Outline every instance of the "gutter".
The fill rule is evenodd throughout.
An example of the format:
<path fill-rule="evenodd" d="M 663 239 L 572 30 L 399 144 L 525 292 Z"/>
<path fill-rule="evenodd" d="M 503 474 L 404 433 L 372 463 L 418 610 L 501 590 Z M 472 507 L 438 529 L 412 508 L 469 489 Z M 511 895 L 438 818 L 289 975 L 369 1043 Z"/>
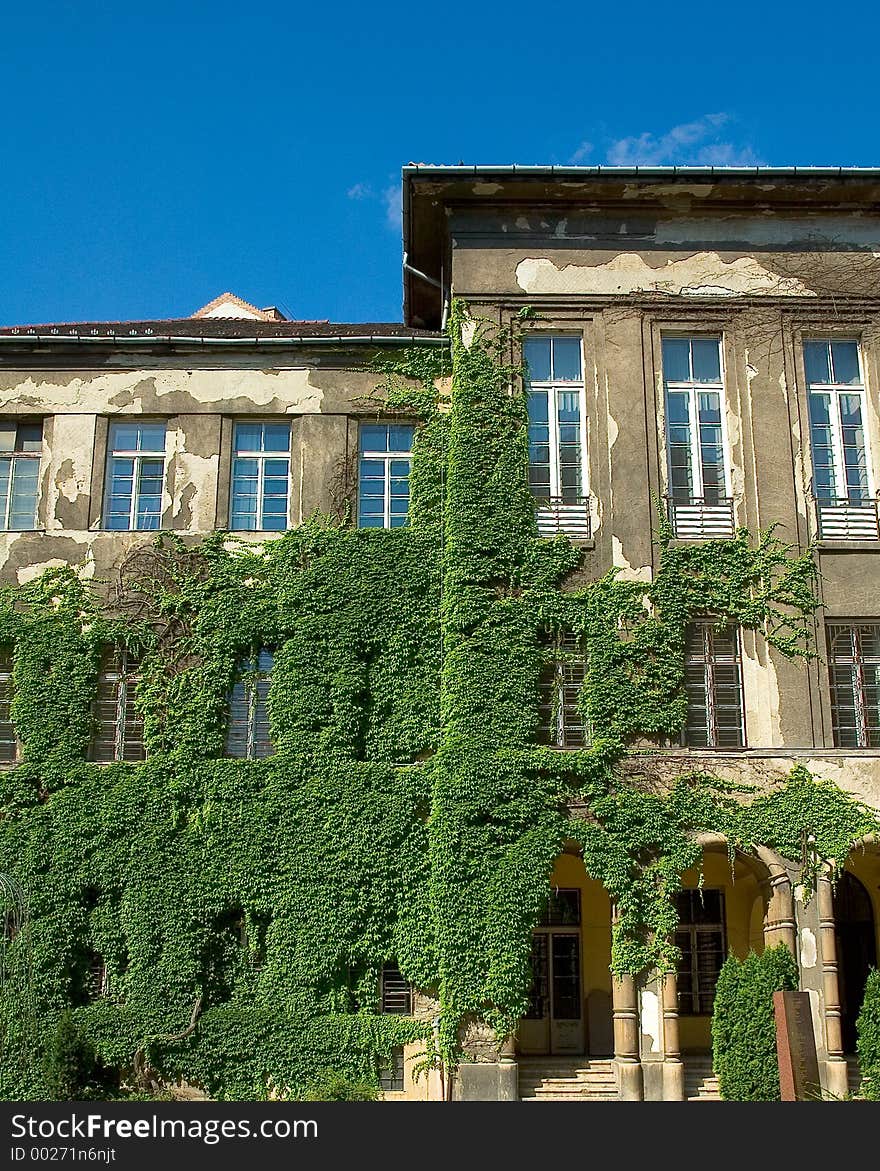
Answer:
<path fill-rule="evenodd" d="M 880 179 L 880 167 L 825 167 L 803 166 L 776 167 L 768 166 L 737 167 L 733 166 L 618 166 L 606 165 L 586 166 L 564 165 L 460 165 L 410 164 L 402 168 L 402 176 L 451 176 L 455 177 L 510 176 L 515 175 L 545 177 L 555 176 L 578 177 L 609 175 L 613 177 L 638 176 L 663 178 L 676 175 L 697 178 L 717 177 L 798 178 L 833 178 Z"/>
<path fill-rule="evenodd" d="M 449 339 L 443 336 L 435 337 L 388 335 L 370 335 L 342 336 L 338 335 L 234 338 L 192 337 L 173 335 L 114 335 L 44 334 L 21 333 L 17 334 L 0 334 L 0 343 L 17 344 L 46 344 L 53 345 L 75 343 L 86 345 L 107 345 L 119 348 L 152 346 L 157 344 L 208 347 L 299 346 L 303 345 L 320 346 L 326 345 L 345 346 L 350 344 L 426 346 L 432 347 L 449 345 Z"/>

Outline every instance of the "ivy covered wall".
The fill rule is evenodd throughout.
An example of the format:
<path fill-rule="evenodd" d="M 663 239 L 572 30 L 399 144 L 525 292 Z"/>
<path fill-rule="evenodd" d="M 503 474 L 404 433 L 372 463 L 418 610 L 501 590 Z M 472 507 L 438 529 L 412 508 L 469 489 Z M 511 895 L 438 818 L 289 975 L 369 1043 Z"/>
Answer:
<path fill-rule="evenodd" d="M 758 842 L 799 857 L 804 805 L 809 804 L 817 858 L 844 858 L 850 842 L 878 828 L 874 813 L 801 770 L 761 795 L 732 792 L 705 775 L 684 776 L 663 794 L 621 777 L 614 768 L 637 738 L 678 736 L 684 717 L 683 630 L 693 615 L 708 613 L 759 630 L 784 656 L 808 656 L 815 572 L 812 556 L 793 553 L 771 533 L 684 547 L 661 531 L 661 565 L 653 583 L 622 581 L 613 572 L 577 591 L 562 588 L 580 556 L 566 539 L 538 540 L 528 483 L 525 412 L 507 334 L 472 322 L 460 305 L 452 314 L 451 400 L 439 400 L 434 383 L 451 371 L 440 351 L 418 351 L 384 370 L 388 406 L 421 420 L 414 449 L 410 528 L 362 531 L 319 517 L 261 548 L 213 535 L 195 549 L 165 539 L 129 558 L 112 590 L 96 588 L 71 569 L 53 570 L 0 598 L 0 644 L 15 646 L 13 714 L 23 761 L 1 776 L 0 873 L 14 878 L 29 902 L 27 927 L 5 940 L 0 1013 L 0 1096 L 14 1098 L 46 1096 L 41 1044 L 67 1006 L 107 1064 L 128 1072 L 138 1051 L 166 1078 L 182 1077 L 223 1098 L 296 1092 L 325 1069 L 376 1078 L 377 1063 L 394 1045 L 421 1037 L 450 1063 L 459 1057 L 463 1025 L 475 1017 L 508 1034 L 527 1005 L 531 933 L 563 842 L 578 840 L 588 872 L 603 883 L 619 909 L 611 965 L 620 973 L 672 965 L 673 894 L 682 871 L 699 862 L 698 832 L 717 831 L 745 850 Z M 145 763 L 101 766 L 86 761 L 100 649 L 114 640 L 141 654 L 139 693 L 148 755 Z M 537 745 L 539 674 L 559 630 L 579 635 L 590 663 L 580 702 L 593 734 L 589 749 L 562 752 Z M 276 648 L 268 708 L 276 754 L 259 762 L 223 758 L 227 698 L 238 663 L 260 645 Z M 378 972 L 387 960 L 439 1001 L 439 1028 L 378 1012 Z M 107 994 L 88 1000 L 88 965 L 95 954 L 107 964 Z M 589 806 L 589 819 L 571 819 L 566 802 L 576 798 Z"/>

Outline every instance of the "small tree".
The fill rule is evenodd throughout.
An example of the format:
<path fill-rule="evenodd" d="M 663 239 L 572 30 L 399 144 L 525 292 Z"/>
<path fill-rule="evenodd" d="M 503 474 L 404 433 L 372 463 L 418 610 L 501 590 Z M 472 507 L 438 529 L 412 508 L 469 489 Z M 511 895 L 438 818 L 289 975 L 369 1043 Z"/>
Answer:
<path fill-rule="evenodd" d="M 857 1050 L 862 1078 L 860 1096 L 872 1100 L 880 1100 L 880 971 L 872 969 L 868 976 L 862 1006 L 856 1023 L 857 1035 Z"/>
<path fill-rule="evenodd" d="M 712 1024 L 714 1070 L 718 1074 L 721 1097 L 725 1100 L 744 1101 L 772 1101 L 780 1098 L 773 995 L 776 990 L 796 990 L 798 985 L 798 971 L 796 961 L 787 947 L 782 944 L 766 950 L 760 957 L 751 951 L 743 962 L 731 954 L 724 963 L 717 983 Z"/>
<path fill-rule="evenodd" d="M 56 1101 L 83 1100 L 91 1095 L 99 1074 L 99 1065 L 93 1046 L 78 1030 L 72 1010 L 66 1010 L 61 1014 L 56 1027 L 49 1040 L 45 1057 L 45 1070 L 46 1084 L 50 1099 Z"/>

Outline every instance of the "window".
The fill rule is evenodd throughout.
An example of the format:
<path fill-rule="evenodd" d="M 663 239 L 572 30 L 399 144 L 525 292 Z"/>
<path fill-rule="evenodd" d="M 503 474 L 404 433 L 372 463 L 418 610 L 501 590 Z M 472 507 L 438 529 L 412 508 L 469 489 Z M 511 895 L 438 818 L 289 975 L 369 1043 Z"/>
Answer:
<path fill-rule="evenodd" d="M 404 1015 L 410 1015 L 412 1011 L 412 986 L 402 975 L 395 964 L 388 963 L 383 966 L 381 976 L 381 1012 L 386 1013 Z"/>
<path fill-rule="evenodd" d="M 539 743 L 565 748 L 582 748 L 590 744 L 589 731 L 578 705 L 580 692 L 586 677 L 586 656 L 580 641 L 575 634 L 568 632 L 560 635 L 554 646 L 555 659 L 542 668 L 539 683 Z"/>
<path fill-rule="evenodd" d="M 705 889 L 683 890 L 676 894 L 676 908 L 679 919 L 679 927 L 675 934 L 675 943 L 681 953 L 678 974 L 678 1009 L 682 1015 L 712 1015 L 717 980 L 726 955 L 724 912 L 724 896 L 721 890 Z"/>
<path fill-rule="evenodd" d="M 541 536 L 552 536 L 561 531 L 583 538 L 590 537 L 590 518 L 586 481 L 586 426 L 581 338 L 554 335 L 525 339 L 524 357 L 527 373 L 528 438 L 529 442 L 529 485 L 538 505 L 538 529 Z"/>
<path fill-rule="evenodd" d="M 89 954 L 86 975 L 86 984 L 85 991 L 87 1000 L 93 1002 L 107 996 L 109 992 L 109 983 L 106 962 L 100 954 L 93 952 Z"/>
<path fill-rule="evenodd" d="M 13 691 L 13 655 L 11 647 L 0 647 L 0 764 L 16 763 L 18 755 L 18 744 L 11 716 L 11 706 Z"/>
<path fill-rule="evenodd" d="M 110 428 L 107 472 L 105 528 L 111 530 L 158 530 L 161 526 L 163 488 L 164 484 L 166 423 L 126 422 L 112 422 Z"/>
<path fill-rule="evenodd" d="M 828 624 L 828 638 L 834 744 L 838 747 L 880 747 L 880 624 L 860 624 L 856 625 Z"/>
<path fill-rule="evenodd" d="M 290 470 L 290 425 L 287 421 L 274 423 L 239 422 L 235 424 L 230 517 L 230 529 L 238 531 L 282 531 L 288 528 Z"/>
<path fill-rule="evenodd" d="M 226 752 L 228 756 L 245 759 L 261 759 L 273 754 L 274 749 L 270 737 L 268 710 L 268 699 L 273 661 L 273 651 L 262 647 L 251 657 L 240 664 L 238 675 L 229 698 L 229 716 L 226 740 Z"/>
<path fill-rule="evenodd" d="M 804 343 L 804 359 L 808 387 L 814 486 L 820 536 L 826 539 L 878 539 L 876 501 L 871 496 L 871 472 L 864 428 L 865 410 L 865 390 L 862 377 L 858 342 L 852 340 L 811 340 Z"/>
<path fill-rule="evenodd" d="M 725 449 L 724 398 L 721 364 L 721 339 L 717 337 L 665 337 L 661 340 L 665 393 L 670 511 L 675 535 L 686 540 L 732 536 L 734 529 L 733 511 Z"/>
<path fill-rule="evenodd" d="M 104 650 L 100 664 L 94 713 L 95 726 L 92 744 L 92 760 L 101 763 L 120 761 L 136 762 L 145 759 L 143 740 L 143 718 L 135 706 L 135 696 L 139 667 L 138 657 L 123 647 L 115 646 Z"/>
<path fill-rule="evenodd" d="M 359 505 L 358 517 L 359 528 L 395 528 L 407 525 L 409 505 L 409 480 L 414 427 L 410 425 L 362 423 L 360 427 Z"/>
<path fill-rule="evenodd" d="M 2 530 L 33 530 L 36 525 L 36 515 L 40 461 L 42 445 L 42 422 L 18 422 L 6 420 L 0 422 L 0 519 Z"/>
<path fill-rule="evenodd" d="M 388 1059 L 380 1063 L 379 1070 L 379 1086 L 384 1091 L 404 1091 L 405 1085 L 404 1046 L 394 1046 Z"/>
<path fill-rule="evenodd" d="M 685 682 L 688 706 L 685 742 L 690 747 L 727 748 L 735 749 L 744 746 L 742 689 L 738 631 L 735 627 L 718 628 L 709 620 L 691 624 L 686 632 Z"/>

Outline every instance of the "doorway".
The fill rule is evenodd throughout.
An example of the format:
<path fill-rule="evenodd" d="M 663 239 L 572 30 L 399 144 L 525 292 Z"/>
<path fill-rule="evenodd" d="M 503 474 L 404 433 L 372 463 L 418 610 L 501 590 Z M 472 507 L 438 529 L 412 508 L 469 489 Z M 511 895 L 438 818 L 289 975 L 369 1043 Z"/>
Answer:
<path fill-rule="evenodd" d="M 556 889 L 549 897 L 540 922 L 533 932 L 532 947 L 532 981 L 528 1011 L 521 1021 L 518 1033 L 519 1052 L 525 1055 L 583 1054 L 585 1049 L 585 1032 L 583 1014 L 581 936 L 581 892 L 577 889 Z"/>
<path fill-rule="evenodd" d="M 861 1008 L 867 977 L 871 968 L 876 966 L 877 954 L 873 909 L 870 896 L 864 885 L 852 874 L 845 871 L 840 876 L 833 897 L 838 963 L 839 992 L 841 1007 L 841 1027 L 843 1047 L 845 1054 L 856 1053 L 856 1021 Z"/>

